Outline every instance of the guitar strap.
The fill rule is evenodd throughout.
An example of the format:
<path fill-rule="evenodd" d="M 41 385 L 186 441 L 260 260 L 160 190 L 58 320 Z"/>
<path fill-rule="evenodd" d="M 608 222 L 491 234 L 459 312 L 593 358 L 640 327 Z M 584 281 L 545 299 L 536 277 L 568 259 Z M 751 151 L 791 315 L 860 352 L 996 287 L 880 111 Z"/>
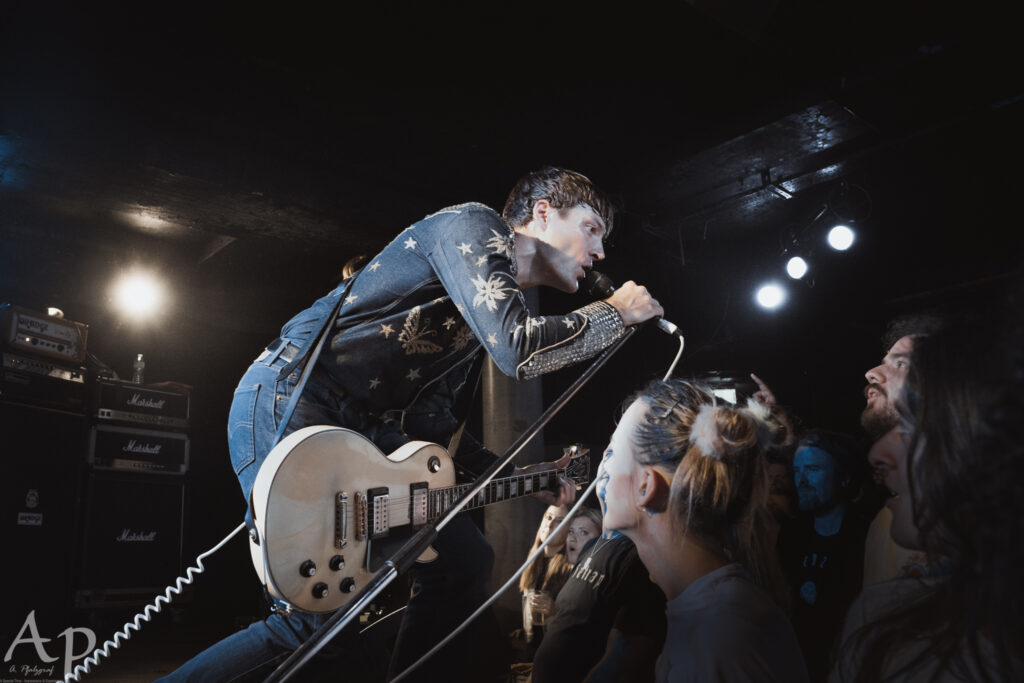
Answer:
<path fill-rule="evenodd" d="M 316 338 L 315 343 L 310 343 L 291 361 L 280 372 L 279 377 L 286 376 L 309 356 L 283 415 L 280 425 L 272 443 L 270 449 L 277 445 L 287 427 L 310 374 L 318 358 L 347 294 L 361 270 L 348 277 L 342 288 L 332 311 L 326 318 Z M 245 523 L 250 535 L 259 544 L 254 519 L 251 494 L 245 517 Z"/>

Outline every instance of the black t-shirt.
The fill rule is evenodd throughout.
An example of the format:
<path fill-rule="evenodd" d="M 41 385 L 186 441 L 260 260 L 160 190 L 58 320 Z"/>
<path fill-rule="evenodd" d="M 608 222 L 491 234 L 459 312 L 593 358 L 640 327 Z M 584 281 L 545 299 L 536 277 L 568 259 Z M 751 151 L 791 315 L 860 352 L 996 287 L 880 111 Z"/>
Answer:
<path fill-rule="evenodd" d="M 792 593 L 793 605 L 792 622 L 807 664 L 811 680 L 824 680 L 830 667 L 832 654 L 848 608 L 862 589 L 864 544 L 868 526 L 867 520 L 856 507 L 849 506 L 837 534 L 823 537 L 814 530 L 813 517 L 802 517 L 783 530 L 779 543 L 780 555 Z"/>
<path fill-rule="evenodd" d="M 587 674 L 604 655 L 609 633 L 613 627 L 627 636 L 645 635 L 660 645 L 664 640 L 666 625 L 664 593 L 649 580 L 649 573 L 639 558 L 632 542 L 623 535 L 611 540 L 597 539 L 588 544 L 556 599 L 556 613 L 547 627 L 544 639 L 535 656 L 531 681 L 535 683 L 570 683 L 583 680 Z"/>

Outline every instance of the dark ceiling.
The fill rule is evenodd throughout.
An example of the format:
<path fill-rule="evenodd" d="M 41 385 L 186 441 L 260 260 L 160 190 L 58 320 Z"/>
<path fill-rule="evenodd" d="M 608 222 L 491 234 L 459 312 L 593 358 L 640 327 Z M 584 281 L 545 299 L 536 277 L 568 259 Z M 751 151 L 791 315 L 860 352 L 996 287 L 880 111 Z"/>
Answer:
<path fill-rule="evenodd" d="M 1022 88 L 1019 3 L 837 3 L 734 0 L 670 5 L 469 3 L 324 7 L 320 4 L 184 3 L 96 8 L 80 3 L 23 3 L 3 9 L 0 64 L 0 299 L 34 308 L 58 304 L 70 318 L 90 324 L 91 348 L 125 375 L 132 352 L 146 349 L 163 378 L 228 386 L 284 319 L 332 285 L 347 258 L 379 249 L 403 226 L 444 205 L 475 199 L 499 208 L 509 187 L 521 173 L 548 163 L 580 169 L 616 196 L 623 212 L 605 269 L 614 279 L 647 283 L 688 337 L 684 372 L 757 370 L 809 415 L 841 394 L 836 411 L 856 413 L 861 373 L 878 354 L 877 336 L 885 319 L 901 310 L 951 301 L 970 306 L 997 292 L 1020 258 L 1019 173 Z M 107 286 L 117 272 L 138 262 L 158 270 L 171 282 L 175 297 L 158 325 L 137 330 L 109 311 Z M 676 349 L 647 330 L 613 366 L 604 394 L 617 397 L 639 377 L 663 373 Z M 770 315 L 752 305 L 755 284 L 781 274 L 783 247 L 814 250 L 810 282 L 790 285 L 789 305 Z M 820 249 L 823 230 L 842 218 L 859 231 L 854 249 L 840 255 Z M 579 305 L 569 297 L 544 294 L 544 307 Z"/>

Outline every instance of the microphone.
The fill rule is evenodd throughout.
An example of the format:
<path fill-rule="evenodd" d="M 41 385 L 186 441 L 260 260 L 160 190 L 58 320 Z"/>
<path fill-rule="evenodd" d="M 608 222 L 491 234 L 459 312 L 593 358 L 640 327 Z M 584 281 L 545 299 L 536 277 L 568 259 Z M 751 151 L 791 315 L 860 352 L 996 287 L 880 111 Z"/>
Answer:
<path fill-rule="evenodd" d="M 608 276 L 594 270 L 589 270 L 580 284 L 580 289 L 590 296 L 595 299 L 606 299 L 617 290 L 614 283 Z M 682 339 L 682 334 L 676 325 L 659 316 L 653 319 L 659 329 L 669 334 L 678 336 Z"/>

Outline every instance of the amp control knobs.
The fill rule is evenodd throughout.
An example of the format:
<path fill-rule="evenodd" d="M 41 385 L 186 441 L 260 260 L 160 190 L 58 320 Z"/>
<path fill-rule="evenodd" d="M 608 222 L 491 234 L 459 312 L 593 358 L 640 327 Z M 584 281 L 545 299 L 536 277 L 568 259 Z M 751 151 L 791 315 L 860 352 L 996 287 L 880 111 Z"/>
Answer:
<path fill-rule="evenodd" d="M 327 584 L 322 582 L 317 582 L 314 586 L 312 590 L 312 594 L 314 598 L 319 599 L 325 598 L 328 594 L 328 588 Z"/>
<path fill-rule="evenodd" d="M 341 555 L 334 555 L 329 562 L 329 566 L 332 571 L 338 571 L 344 568 L 345 564 L 344 557 Z"/>
<path fill-rule="evenodd" d="M 299 572 L 302 576 L 308 578 L 313 576 L 316 572 L 316 564 L 312 560 L 308 559 L 300 565 Z"/>
<path fill-rule="evenodd" d="M 351 577 L 347 577 L 341 581 L 340 586 L 340 590 L 344 593 L 350 593 L 355 590 L 355 581 Z"/>

